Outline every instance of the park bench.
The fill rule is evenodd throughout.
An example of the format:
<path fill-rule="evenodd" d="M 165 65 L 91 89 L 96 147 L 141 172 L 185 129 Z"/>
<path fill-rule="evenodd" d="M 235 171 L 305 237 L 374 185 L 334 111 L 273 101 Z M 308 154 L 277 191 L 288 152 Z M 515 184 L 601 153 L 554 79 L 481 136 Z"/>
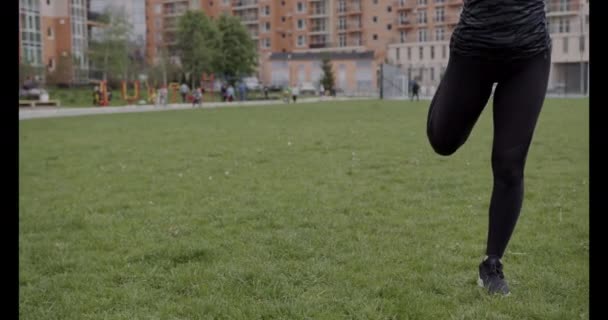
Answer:
<path fill-rule="evenodd" d="M 35 108 L 35 107 L 44 106 L 55 106 L 59 107 L 60 105 L 60 101 L 58 100 L 50 100 L 46 101 L 34 100 L 19 100 L 19 105 L 20 107 L 25 106 Z"/>

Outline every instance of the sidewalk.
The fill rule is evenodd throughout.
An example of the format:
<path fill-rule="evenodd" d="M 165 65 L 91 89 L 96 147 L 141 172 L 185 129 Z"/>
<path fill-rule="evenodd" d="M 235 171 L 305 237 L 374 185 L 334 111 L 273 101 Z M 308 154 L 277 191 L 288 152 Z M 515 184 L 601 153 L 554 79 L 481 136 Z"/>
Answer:
<path fill-rule="evenodd" d="M 193 110 L 192 104 L 183 104 L 170 104 L 166 106 L 142 105 L 134 106 L 112 107 L 60 108 L 51 108 L 42 107 L 34 108 L 20 108 L 19 113 L 19 120 L 23 120 L 39 118 L 64 117 L 87 115 L 121 113 L 146 112 L 162 111 L 181 110 Z M 304 103 L 309 103 L 339 101 L 372 100 L 378 99 L 371 97 L 355 97 L 351 98 L 345 97 L 327 97 L 321 98 L 317 97 L 315 98 L 305 98 L 300 100 L 295 104 L 291 103 L 287 104 L 280 100 L 269 100 L 237 102 L 213 102 L 203 103 L 202 108 L 215 108 L 255 106 L 280 105 L 291 106 Z"/>

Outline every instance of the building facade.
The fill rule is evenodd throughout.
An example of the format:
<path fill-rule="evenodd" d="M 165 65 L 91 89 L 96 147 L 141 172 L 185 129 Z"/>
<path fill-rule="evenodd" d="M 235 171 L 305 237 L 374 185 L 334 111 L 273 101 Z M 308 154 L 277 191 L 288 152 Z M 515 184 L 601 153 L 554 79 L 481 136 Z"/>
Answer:
<path fill-rule="evenodd" d="M 421 92 L 425 95 L 433 95 L 448 64 L 449 50 L 449 39 L 459 19 L 462 8 L 462 1 L 454 0 L 435 1 L 411 0 L 400 0 L 398 10 L 399 25 L 402 32 L 399 38 L 399 43 L 390 44 L 387 56 L 389 62 L 402 68 L 410 79 L 418 79 L 421 85 Z M 547 23 L 552 39 L 552 64 L 548 89 L 548 93 L 586 93 L 588 88 L 589 42 L 589 22 L 588 18 L 589 10 L 588 0 L 546 0 Z"/>
<path fill-rule="evenodd" d="M 87 52 L 88 48 L 87 23 L 87 0 L 19 0 L 19 32 L 20 62 L 25 62 L 41 70 L 39 76 L 44 77 L 44 70 L 51 72 L 55 70 L 60 57 L 67 57 L 71 58 L 70 69 L 72 76 L 72 82 L 84 83 L 88 82 L 88 65 Z"/>
<path fill-rule="evenodd" d="M 317 60 L 287 59 L 279 63 L 276 53 L 311 53 L 330 52 L 331 54 L 373 52 L 371 75 L 359 74 L 359 78 L 376 79 L 380 63 L 389 63 L 400 67 L 409 77 L 418 79 L 421 84 L 422 94 L 432 95 L 445 71 L 449 55 L 449 40 L 458 22 L 463 5 L 463 0 L 223 0 L 147 0 L 146 17 L 148 60 L 154 61 L 162 47 L 171 48 L 175 43 L 176 19 L 189 9 L 202 10 L 211 17 L 227 14 L 239 17 L 250 33 L 258 48 L 259 58 L 258 78 L 265 84 L 278 84 L 287 81 L 294 85 L 301 78 L 295 70 L 317 70 L 314 66 L 319 65 L 318 55 L 304 55 L 299 57 L 310 57 Z M 588 0 L 546 0 L 547 20 L 553 41 L 552 64 L 549 91 L 580 91 L 588 86 Z M 357 79 L 357 72 L 343 66 L 347 79 Z M 289 74 L 283 77 L 276 70 L 282 64 Z M 307 82 L 318 82 L 312 71 L 304 71 L 312 76 Z M 358 91 L 359 86 L 346 86 L 343 90 Z"/>

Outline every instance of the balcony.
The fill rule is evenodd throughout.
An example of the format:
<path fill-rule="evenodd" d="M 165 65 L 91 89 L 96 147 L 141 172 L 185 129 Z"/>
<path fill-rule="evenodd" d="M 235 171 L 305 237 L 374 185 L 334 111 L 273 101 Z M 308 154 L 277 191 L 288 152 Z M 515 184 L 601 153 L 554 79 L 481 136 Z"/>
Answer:
<path fill-rule="evenodd" d="M 418 6 L 416 0 L 397 0 L 399 1 L 395 1 L 395 6 L 397 11 L 413 10 L 414 9 Z"/>
<path fill-rule="evenodd" d="M 324 27 L 313 27 L 309 30 L 308 34 L 310 35 L 314 35 L 329 34 L 330 32 L 330 30 L 328 28 Z"/>
<path fill-rule="evenodd" d="M 258 0 L 236 0 L 232 2 L 232 6 L 234 11 L 244 10 L 251 9 L 257 9 L 258 7 Z"/>
<path fill-rule="evenodd" d="M 332 43 L 326 42 L 319 42 L 317 43 L 310 43 L 309 46 L 310 49 L 330 48 Z"/>
<path fill-rule="evenodd" d="M 401 30 L 413 28 L 414 24 L 410 22 L 412 21 L 408 19 L 397 19 L 395 22 L 397 29 L 401 29 Z"/>
<path fill-rule="evenodd" d="M 546 7 L 546 13 L 547 17 L 562 16 L 572 16 L 577 15 L 579 14 L 579 10 L 577 10 L 573 4 L 569 3 L 565 3 L 564 5 L 554 4 L 556 5 L 550 5 Z"/>
<path fill-rule="evenodd" d="M 445 3 L 449 6 L 459 6 L 463 5 L 463 0 L 446 0 L 447 3 Z"/>
<path fill-rule="evenodd" d="M 324 9 L 319 9 L 321 10 L 311 10 L 309 13 L 309 18 L 321 18 L 328 17 L 328 11 Z"/>

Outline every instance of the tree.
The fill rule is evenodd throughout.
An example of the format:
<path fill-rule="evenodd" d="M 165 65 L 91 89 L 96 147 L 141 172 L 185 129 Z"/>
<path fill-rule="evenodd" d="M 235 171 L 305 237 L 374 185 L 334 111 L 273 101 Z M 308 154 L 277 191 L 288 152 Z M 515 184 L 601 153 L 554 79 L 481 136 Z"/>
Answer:
<path fill-rule="evenodd" d="M 218 27 L 220 34 L 220 41 L 219 48 L 220 58 L 217 62 L 217 72 L 227 78 L 231 80 L 252 74 L 257 66 L 257 52 L 255 44 L 252 40 L 250 34 L 241 22 L 239 18 L 226 15 L 221 15 L 217 22 Z"/>
<path fill-rule="evenodd" d="M 132 46 L 130 42 L 130 38 L 132 27 L 124 11 L 114 10 L 108 7 L 98 19 L 103 26 L 99 32 L 93 35 L 90 44 L 91 53 L 90 60 L 95 67 L 102 71 L 103 80 L 108 80 L 109 76 L 121 75 L 124 81 L 128 79 L 130 64 L 130 53 Z"/>
<path fill-rule="evenodd" d="M 334 85 L 335 83 L 333 71 L 331 62 L 330 58 L 327 55 L 323 57 L 322 62 L 322 66 L 321 66 L 323 73 L 323 75 L 320 81 L 323 86 L 324 86 L 325 90 L 330 90 L 328 91 L 333 92 Z"/>
<path fill-rule="evenodd" d="M 23 84 L 25 80 L 29 77 L 33 77 L 35 74 L 35 69 L 28 61 L 22 60 L 19 65 L 19 80 L 20 84 Z"/>
<path fill-rule="evenodd" d="M 199 79 L 202 73 L 213 73 L 215 69 L 218 53 L 219 33 L 213 22 L 201 11 L 188 11 L 179 19 L 178 26 L 178 30 L 176 35 L 177 45 L 177 50 L 183 70 L 189 73 L 192 87 L 195 85 L 194 80 Z"/>

